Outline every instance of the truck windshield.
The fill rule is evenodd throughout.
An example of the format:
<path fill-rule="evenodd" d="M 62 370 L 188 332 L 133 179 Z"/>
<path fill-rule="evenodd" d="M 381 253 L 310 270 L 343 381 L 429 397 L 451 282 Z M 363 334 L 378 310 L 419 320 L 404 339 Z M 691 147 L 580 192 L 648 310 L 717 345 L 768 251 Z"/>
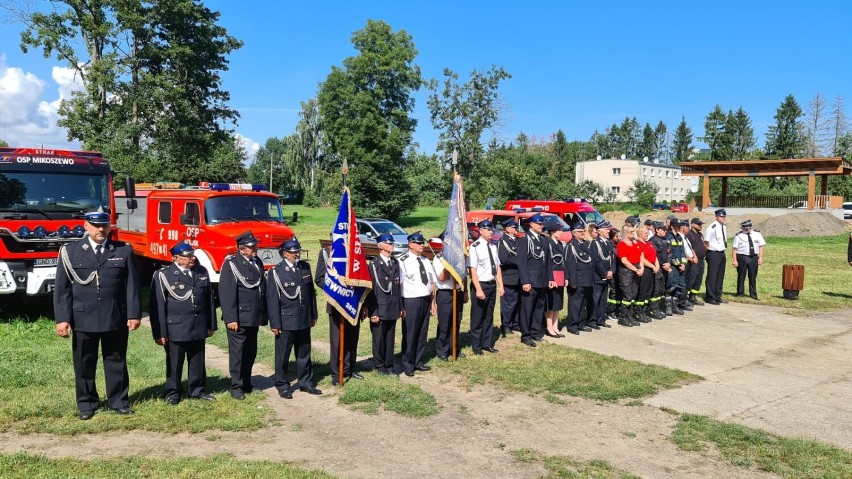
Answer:
<path fill-rule="evenodd" d="M 108 174 L 49 172 L 14 171 L 0 170 L 0 211 L 33 211 L 52 218 L 66 217 L 68 214 L 96 210 L 101 207 L 108 211 L 110 192 Z"/>
<path fill-rule="evenodd" d="M 283 222 L 281 207 L 277 198 L 268 196 L 246 195 L 228 195 L 211 198 L 204 202 L 204 216 L 206 224 L 214 224 L 226 222 L 248 221 L 266 221 Z"/>

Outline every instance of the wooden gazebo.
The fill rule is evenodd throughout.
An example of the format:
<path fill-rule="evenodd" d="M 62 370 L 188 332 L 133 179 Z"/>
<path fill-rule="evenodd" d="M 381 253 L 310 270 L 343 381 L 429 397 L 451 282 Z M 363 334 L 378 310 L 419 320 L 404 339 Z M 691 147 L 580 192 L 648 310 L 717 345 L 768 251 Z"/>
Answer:
<path fill-rule="evenodd" d="M 815 205 L 815 188 L 817 175 L 821 176 L 821 195 L 827 195 L 828 175 L 852 175 L 852 165 L 840 156 L 830 158 L 811 158 L 767 160 L 715 161 L 689 162 L 683 162 L 679 164 L 682 176 L 696 176 L 703 177 L 703 188 L 702 203 L 705 207 L 710 204 L 710 177 L 722 178 L 722 191 L 720 197 L 720 206 L 725 207 L 728 194 L 728 178 L 735 177 L 768 177 L 791 176 L 808 176 L 808 209 L 813 209 Z"/>

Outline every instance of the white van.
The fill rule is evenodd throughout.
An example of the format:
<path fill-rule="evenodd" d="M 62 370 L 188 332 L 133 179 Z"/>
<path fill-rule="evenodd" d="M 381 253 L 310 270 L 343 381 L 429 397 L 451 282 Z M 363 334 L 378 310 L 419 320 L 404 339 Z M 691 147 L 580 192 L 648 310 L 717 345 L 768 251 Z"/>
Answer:
<path fill-rule="evenodd" d="M 852 219 L 852 202 L 844 202 L 842 205 L 844 219 Z"/>

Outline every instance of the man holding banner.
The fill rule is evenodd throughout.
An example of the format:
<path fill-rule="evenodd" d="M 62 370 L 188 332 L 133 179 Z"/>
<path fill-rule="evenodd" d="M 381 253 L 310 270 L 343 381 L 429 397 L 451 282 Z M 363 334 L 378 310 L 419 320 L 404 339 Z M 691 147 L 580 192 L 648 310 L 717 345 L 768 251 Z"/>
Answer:
<path fill-rule="evenodd" d="M 344 376 L 361 377 L 354 369 L 357 347 L 359 321 L 361 308 L 372 285 L 372 281 L 365 256 L 356 229 L 356 218 L 352 207 L 348 188 L 344 187 L 339 213 L 331 234 L 331 244 L 330 251 L 322 251 L 317 265 L 316 284 L 322 286 L 327 302 L 331 322 L 330 331 L 332 338 L 332 356 L 330 362 L 333 384 L 341 386 L 344 382 Z"/>
<path fill-rule="evenodd" d="M 447 223 L 442 240 L 443 244 L 441 255 L 436 256 L 434 264 L 437 280 L 438 334 L 436 340 L 436 349 L 439 359 L 448 360 L 450 355 L 454 359 L 464 356 L 458 352 L 458 332 L 460 328 L 462 312 L 462 304 L 467 301 L 467 295 L 463 291 L 468 272 L 467 265 L 468 246 L 467 241 L 468 234 L 467 230 L 464 195 L 461 176 L 456 173 L 451 194 Z"/>

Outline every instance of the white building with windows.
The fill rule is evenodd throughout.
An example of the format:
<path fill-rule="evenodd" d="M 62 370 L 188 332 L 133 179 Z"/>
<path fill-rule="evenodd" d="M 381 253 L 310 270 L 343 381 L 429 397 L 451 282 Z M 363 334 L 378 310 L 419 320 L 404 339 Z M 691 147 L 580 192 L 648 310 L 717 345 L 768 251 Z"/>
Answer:
<path fill-rule="evenodd" d="M 615 194 L 615 201 L 629 201 L 627 193 L 637 179 L 654 183 L 658 186 L 655 201 L 659 202 L 663 201 L 674 202 L 683 201 L 690 190 L 697 191 L 698 183 L 697 177 L 682 177 L 680 168 L 675 165 L 658 163 L 651 161 L 642 161 L 627 159 L 599 159 L 576 163 L 575 180 L 578 183 L 589 180 L 598 183 L 604 187 L 605 192 Z"/>

